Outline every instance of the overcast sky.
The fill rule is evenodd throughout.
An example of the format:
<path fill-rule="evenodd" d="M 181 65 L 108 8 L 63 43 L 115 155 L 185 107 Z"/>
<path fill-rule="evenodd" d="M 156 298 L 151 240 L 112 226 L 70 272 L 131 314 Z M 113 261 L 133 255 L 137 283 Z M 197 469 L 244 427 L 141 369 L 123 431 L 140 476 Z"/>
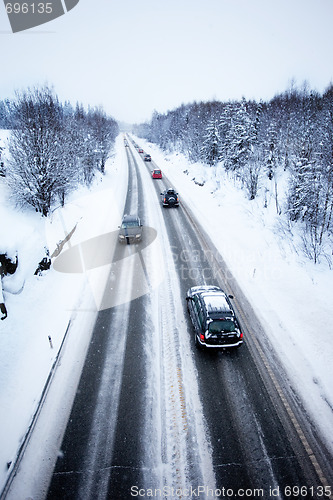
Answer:
<path fill-rule="evenodd" d="M 293 78 L 299 86 L 306 80 L 312 88 L 322 93 L 333 80 L 333 0 L 80 0 L 77 6 L 61 17 L 37 28 L 12 34 L 2 1 L 0 5 L 0 99 L 13 96 L 15 89 L 21 90 L 30 86 L 48 84 L 53 87 L 61 100 L 69 100 L 74 104 L 78 101 L 86 105 L 101 106 L 116 119 L 136 123 L 148 120 L 154 110 L 163 112 L 189 102 L 214 99 L 226 101 L 240 98 L 270 100 L 275 94 L 287 90 Z"/>

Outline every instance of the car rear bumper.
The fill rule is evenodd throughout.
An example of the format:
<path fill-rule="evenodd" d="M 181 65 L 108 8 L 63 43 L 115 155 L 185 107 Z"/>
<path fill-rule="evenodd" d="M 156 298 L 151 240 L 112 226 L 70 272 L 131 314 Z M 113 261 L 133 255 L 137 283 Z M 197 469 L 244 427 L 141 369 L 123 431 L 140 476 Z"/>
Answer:
<path fill-rule="evenodd" d="M 239 347 L 242 343 L 243 345 L 243 340 L 239 340 L 238 342 L 234 343 L 216 343 L 212 344 L 204 342 L 203 343 L 197 335 L 198 344 L 199 342 L 200 346 L 207 348 L 220 349 L 226 348 Z"/>

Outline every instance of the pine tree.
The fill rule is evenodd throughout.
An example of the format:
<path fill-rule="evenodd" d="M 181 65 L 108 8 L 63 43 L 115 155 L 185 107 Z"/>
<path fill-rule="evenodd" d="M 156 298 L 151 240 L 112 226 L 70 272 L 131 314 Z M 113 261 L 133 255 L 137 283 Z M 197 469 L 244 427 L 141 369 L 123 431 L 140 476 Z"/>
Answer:
<path fill-rule="evenodd" d="M 229 147 L 228 150 L 228 155 L 226 159 L 226 168 L 234 172 L 239 170 L 248 162 L 251 151 L 251 136 L 252 132 L 251 130 L 252 124 L 251 119 L 246 109 L 246 103 L 244 98 L 243 98 L 236 112 L 232 118 L 232 122 L 227 139 Z"/>
<path fill-rule="evenodd" d="M 203 144 L 201 148 L 201 157 L 205 163 L 207 163 L 211 166 L 213 166 L 219 161 L 221 153 L 221 149 L 219 129 L 218 121 L 215 117 L 209 120 L 206 128 L 206 132 L 204 136 L 204 140 Z"/>

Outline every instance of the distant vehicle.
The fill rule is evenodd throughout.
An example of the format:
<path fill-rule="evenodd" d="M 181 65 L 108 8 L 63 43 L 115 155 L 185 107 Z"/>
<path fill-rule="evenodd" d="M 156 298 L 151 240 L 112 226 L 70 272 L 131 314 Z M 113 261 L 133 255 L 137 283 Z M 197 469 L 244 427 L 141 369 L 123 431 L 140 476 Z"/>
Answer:
<path fill-rule="evenodd" d="M 143 153 L 144 152 L 142 148 L 139 148 L 138 151 L 139 153 Z"/>
<path fill-rule="evenodd" d="M 2 155 L 2 152 L 4 148 L 0 146 L 0 176 L 6 177 L 5 176 L 5 170 L 4 163 L 1 159 Z"/>
<path fill-rule="evenodd" d="M 243 334 L 233 308 L 229 299 L 234 297 L 228 296 L 220 287 L 203 285 L 190 288 L 187 292 L 186 299 L 189 313 L 194 329 L 196 347 L 217 348 L 235 348 L 239 346 L 243 343 Z"/>
<path fill-rule="evenodd" d="M 157 179 L 162 179 L 162 173 L 160 169 L 154 169 L 152 172 L 152 178 Z"/>
<path fill-rule="evenodd" d="M 144 157 L 144 161 L 151 161 L 151 155 L 150 154 L 146 154 Z"/>
<path fill-rule="evenodd" d="M 173 206 L 178 207 L 179 205 L 179 200 L 178 193 L 172 188 L 170 188 L 161 193 L 162 197 L 162 202 L 164 207 L 168 207 L 166 206 L 173 207 Z"/>
<path fill-rule="evenodd" d="M 119 225 L 119 233 L 118 238 L 120 242 L 129 244 L 132 243 L 140 242 L 142 238 L 142 225 L 139 217 L 135 215 L 124 215 L 122 222 L 120 227 Z"/>

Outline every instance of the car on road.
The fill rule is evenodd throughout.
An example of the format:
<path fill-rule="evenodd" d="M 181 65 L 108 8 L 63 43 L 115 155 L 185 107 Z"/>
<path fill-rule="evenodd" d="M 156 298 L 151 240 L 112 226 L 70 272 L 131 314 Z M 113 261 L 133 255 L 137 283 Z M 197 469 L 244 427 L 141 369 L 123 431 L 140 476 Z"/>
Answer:
<path fill-rule="evenodd" d="M 146 154 L 144 157 L 144 161 L 151 161 L 151 155 L 150 154 Z"/>
<path fill-rule="evenodd" d="M 201 285 L 190 288 L 187 292 L 186 296 L 187 306 L 194 330 L 195 338 L 195 343 L 197 347 L 215 348 L 238 348 L 243 342 L 243 334 L 238 320 L 230 300 L 234 297 L 225 293 L 220 287 L 216 286 Z"/>
<path fill-rule="evenodd" d="M 144 152 L 142 148 L 139 148 L 138 151 L 139 153 L 143 153 Z"/>
<path fill-rule="evenodd" d="M 155 179 L 162 179 L 162 173 L 160 169 L 154 169 L 152 172 L 152 178 Z"/>
<path fill-rule="evenodd" d="M 139 242 L 142 240 L 142 225 L 139 217 L 135 215 L 124 215 L 122 222 L 120 227 L 119 225 L 119 231 L 118 238 L 120 242 L 129 244 Z"/>
<path fill-rule="evenodd" d="M 179 198 L 178 193 L 172 188 L 168 188 L 170 189 L 166 189 L 162 194 L 161 192 L 162 199 L 162 203 L 164 207 L 174 207 L 172 206 L 178 207 L 179 205 Z"/>

